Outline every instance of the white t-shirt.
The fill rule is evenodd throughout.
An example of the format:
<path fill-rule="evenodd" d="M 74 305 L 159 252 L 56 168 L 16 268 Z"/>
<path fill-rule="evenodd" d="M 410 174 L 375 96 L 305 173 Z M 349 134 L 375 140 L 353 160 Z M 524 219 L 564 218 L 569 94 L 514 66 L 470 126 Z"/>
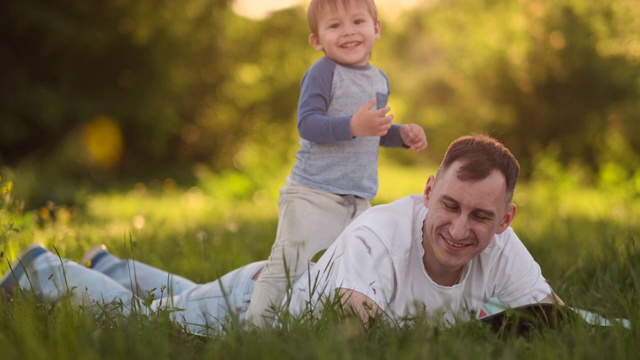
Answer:
<path fill-rule="evenodd" d="M 551 289 L 543 277 L 539 266 L 511 228 L 498 235 L 484 251 L 466 265 L 460 283 L 451 287 L 440 286 L 433 282 L 427 274 L 423 265 L 422 226 L 428 210 L 424 207 L 422 195 L 411 195 L 389 204 L 377 206 L 370 209 L 350 224 L 314 266 L 295 283 L 292 290 L 289 308 L 293 314 L 299 314 L 306 309 L 308 303 L 316 312 L 322 309 L 325 302 L 334 299 L 339 288 L 355 290 L 369 297 L 394 321 L 402 322 L 426 310 L 427 315 L 450 326 L 456 319 L 467 320 L 472 316 L 477 316 L 480 309 L 490 298 L 496 298 L 507 307 L 515 307 L 540 301 L 551 293 Z"/>

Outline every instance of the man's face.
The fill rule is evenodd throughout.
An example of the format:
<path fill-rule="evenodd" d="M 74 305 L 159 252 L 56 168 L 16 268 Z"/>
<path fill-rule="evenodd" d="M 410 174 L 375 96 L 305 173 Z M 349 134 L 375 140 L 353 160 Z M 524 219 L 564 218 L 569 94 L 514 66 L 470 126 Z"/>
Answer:
<path fill-rule="evenodd" d="M 368 64 L 375 42 L 379 38 L 381 25 L 379 21 L 373 19 L 365 2 L 361 1 L 351 1 L 347 7 L 340 7 L 338 12 L 327 7 L 318 14 L 318 34 L 310 36 L 309 40 L 314 49 L 324 51 L 327 56 L 337 62 L 345 65 L 362 66 Z"/>
<path fill-rule="evenodd" d="M 456 177 L 457 169 L 461 166 L 461 162 L 455 162 L 438 178 L 430 177 L 425 188 L 424 203 L 429 210 L 424 224 L 423 235 L 423 244 L 425 251 L 424 261 L 427 272 L 437 284 L 439 277 L 458 273 L 460 268 L 481 252 L 491 243 L 493 236 L 506 230 L 513 219 L 516 211 L 515 205 L 506 203 L 506 190 L 505 177 L 496 169 L 485 179 L 469 181 L 461 181 Z"/>

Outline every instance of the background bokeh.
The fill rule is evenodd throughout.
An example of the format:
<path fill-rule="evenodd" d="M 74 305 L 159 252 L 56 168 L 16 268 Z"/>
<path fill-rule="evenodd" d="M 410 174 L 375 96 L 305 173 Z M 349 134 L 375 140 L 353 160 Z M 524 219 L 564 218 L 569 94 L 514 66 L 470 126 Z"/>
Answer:
<path fill-rule="evenodd" d="M 321 55 L 309 46 L 304 3 L 256 17 L 240 16 L 229 0 L 137 1 L 114 0 L 96 1 L 3 0 L 0 4 L 0 92 L 0 175 L 15 181 L 14 194 L 32 208 L 49 202 L 74 203 L 83 192 L 167 178 L 186 187 L 211 174 L 227 173 L 249 188 L 266 176 L 279 176 L 291 164 L 297 145 L 295 116 L 300 80 L 306 69 Z M 421 154 L 398 150 L 382 150 L 383 160 L 408 165 L 437 164 L 449 141 L 460 135 L 472 132 L 487 133 L 505 142 L 520 158 L 526 178 L 539 176 L 537 168 L 556 166 L 567 169 L 582 183 L 613 186 L 632 181 L 631 195 L 640 195 L 640 101 L 640 3 L 634 0 L 541 0 L 519 1 L 431 0 L 390 11 L 388 5 L 380 5 L 383 31 L 371 62 L 385 70 L 392 82 L 391 106 L 398 122 L 417 122 L 425 128 L 431 147 Z"/>

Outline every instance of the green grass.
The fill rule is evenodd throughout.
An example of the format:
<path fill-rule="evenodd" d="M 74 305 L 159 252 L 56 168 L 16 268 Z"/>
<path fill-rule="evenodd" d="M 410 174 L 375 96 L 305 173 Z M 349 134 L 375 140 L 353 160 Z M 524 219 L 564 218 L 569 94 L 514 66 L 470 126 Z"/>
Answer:
<path fill-rule="evenodd" d="M 419 323 L 410 327 L 377 326 L 366 331 L 353 319 L 340 321 L 330 314 L 314 323 L 292 322 L 281 328 L 258 331 L 230 327 L 228 333 L 208 338 L 187 334 L 164 314 L 125 317 L 106 312 L 97 313 L 62 302 L 52 307 L 36 303 L 31 296 L 20 296 L 10 301 L 0 298 L 0 354 L 3 359 L 101 358 L 170 359 L 230 358 L 379 359 L 385 358 L 504 359 L 571 359 L 634 358 L 640 350 L 640 294 L 640 237 L 639 232 L 640 196 L 621 190 L 600 190 L 540 181 L 519 186 L 515 200 L 520 210 L 513 225 L 538 262 L 557 293 L 570 305 L 594 311 L 607 316 L 628 318 L 634 326 L 629 330 L 620 327 L 598 328 L 569 322 L 559 328 L 536 331 L 530 337 L 498 336 L 474 322 L 444 330 Z M 195 189 L 137 186 L 126 193 L 93 194 L 80 209 L 58 207 L 55 222 L 47 217 L 47 211 L 23 212 L 7 190 L 1 193 L 0 208 L 0 270 L 4 273 L 21 248 L 35 241 L 57 249 L 62 256 L 77 260 L 93 245 L 105 242 L 116 255 L 129 256 L 200 282 L 207 282 L 236 267 L 266 257 L 270 251 L 277 224 L 277 192 L 285 176 L 265 182 L 248 193 L 224 191 L 230 178 L 209 178 Z M 409 193 L 420 193 L 429 172 L 385 165 L 381 172 L 381 192 L 375 203 L 389 201 Z M 0 189 L 7 188 L 7 181 L 0 183 Z"/>

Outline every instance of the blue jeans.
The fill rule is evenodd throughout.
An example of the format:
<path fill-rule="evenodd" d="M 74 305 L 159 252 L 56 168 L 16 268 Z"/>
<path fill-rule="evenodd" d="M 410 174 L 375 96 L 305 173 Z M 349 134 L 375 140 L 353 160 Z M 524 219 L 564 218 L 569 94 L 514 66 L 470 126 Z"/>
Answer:
<path fill-rule="evenodd" d="M 47 252 L 35 258 L 31 264 L 27 264 L 26 274 L 17 280 L 22 288 L 32 289 L 40 301 L 54 303 L 69 295 L 74 304 L 86 306 L 96 306 L 113 305 L 126 314 L 136 311 L 147 314 L 162 310 L 169 310 L 172 319 L 185 327 L 188 331 L 199 334 L 213 333 L 222 330 L 235 314 L 243 322 L 255 284 L 254 275 L 264 267 L 264 261 L 252 263 L 231 271 L 215 281 L 204 284 L 197 284 L 189 280 L 134 260 L 120 259 L 110 254 L 103 256 L 93 269 L 87 268 L 72 261 L 64 260 L 51 252 Z M 148 299 L 147 305 L 143 305 L 142 299 Z"/>

